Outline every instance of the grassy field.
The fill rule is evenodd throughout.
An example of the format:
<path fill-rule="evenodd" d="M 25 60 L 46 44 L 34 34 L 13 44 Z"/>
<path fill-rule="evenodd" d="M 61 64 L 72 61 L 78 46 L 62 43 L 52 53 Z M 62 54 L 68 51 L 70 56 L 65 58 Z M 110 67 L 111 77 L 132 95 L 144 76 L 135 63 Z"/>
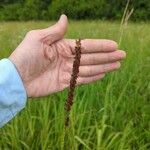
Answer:
<path fill-rule="evenodd" d="M 119 29 L 119 23 L 115 22 L 87 21 L 83 21 L 77 22 L 71 21 L 69 27 L 66 37 L 71 38 L 105 38 L 112 39 L 118 42 L 121 35 L 122 39 L 119 47 L 127 52 L 127 59 L 122 62 L 122 68 L 117 72 L 108 74 L 103 80 L 87 85 L 82 85 L 76 89 L 76 93 L 75 102 L 71 114 L 71 127 L 70 127 L 67 146 L 64 150 L 146 150 L 150 149 L 150 23 L 130 23 L 126 26 L 124 26 L 122 35 Z M 64 130 L 63 125 L 64 121 L 64 117 L 63 113 L 64 109 L 64 105 L 67 95 L 67 89 L 65 91 L 42 98 L 29 100 L 25 109 L 14 118 L 13 120 L 0 130 L 0 150 L 61 150 L 64 146 L 63 135 L 64 137 Z M 10 23 L 0 22 L 0 58 L 8 57 L 22 39 L 26 32 L 32 29 L 46 27 L 53 24 L 48 22 L 8 22 Z"/>

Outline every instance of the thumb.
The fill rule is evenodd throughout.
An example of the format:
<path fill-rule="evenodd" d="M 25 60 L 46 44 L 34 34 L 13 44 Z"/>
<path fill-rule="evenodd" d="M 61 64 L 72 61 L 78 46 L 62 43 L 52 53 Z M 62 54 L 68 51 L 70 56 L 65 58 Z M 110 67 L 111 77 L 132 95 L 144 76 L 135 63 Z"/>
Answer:
<path fill-rule="evenodd" d="M 54 25 L 45 29 L 43 29 L 41 30 L 42 36 L 43 37 L 44 35 L 43 41 L 47 42 L 48 44 L 52 44 L 52 43 L 57 41 L 63 38 L 67 30 L 68 22 L 67 16 L 65 15 L 61 15 L 57 23 Z"/>

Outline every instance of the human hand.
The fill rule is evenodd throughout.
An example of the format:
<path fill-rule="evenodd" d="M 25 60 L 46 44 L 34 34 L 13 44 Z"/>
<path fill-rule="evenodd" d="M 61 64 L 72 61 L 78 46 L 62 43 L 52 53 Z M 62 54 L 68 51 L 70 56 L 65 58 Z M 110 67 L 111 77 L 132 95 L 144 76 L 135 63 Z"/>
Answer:
<path fill-rule="evenodd" d="M 72 71 L 72 67 L 74 59 L 74 55 L 75 41 L 74 39 L 64 39 L 64 36 L 67 30 L 67 25 L 68 23 L 66 15 L 62 15 L 59 20 L 56 24 L 48 28 L 35 30 L 28 32 L 24 39 L 16 49 L 10 56 L 9 59 L 13 62 L 17 69 L 20 74 L 27 92 L 28 97 L 35 97 L 44 96 L 56 92 L 60 91 L 64 89 L 69 86 Z M 81 61 L 79 69 L 79 76 L 77 80 L 77 84 L 85 84 L 94 81 L 98 80 L 104 77 L 105 73 L 116 70 L 121 66 L 119 61 L 123 59 L 126 55 L 124 51 L 118 50 L 117 45 L 114 41 L 109 40 L 89 39 L 81 40 L 81 47 L 82 45 L 81 54 Z"/>

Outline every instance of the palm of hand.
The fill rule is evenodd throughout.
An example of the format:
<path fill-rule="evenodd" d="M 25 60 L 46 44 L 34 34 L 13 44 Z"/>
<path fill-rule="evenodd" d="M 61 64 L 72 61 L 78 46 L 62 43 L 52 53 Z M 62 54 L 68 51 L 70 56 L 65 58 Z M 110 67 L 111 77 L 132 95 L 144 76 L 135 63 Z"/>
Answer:
<path fill-rule="evenodd" d="M 17 60 L 13 60 L 14 65 L 15 64 L 21 64 L 21 66 L 17 65 L 19 66 L 16 67 L 21 69 L 19 71 L 21 75 L 27 92 L 30 97 L 35 96 L 33 97 L 43 96 L 62 90 L 69 85 L 69 81 L 71 73 L 71 64 L 73 61 L 73 55 L 71 54 L 71 50 L 69 46 L 64 39 L 58 41 L 50 45 L 42 40 L 38 31 L 30 31 L 22 42 L 12 54 L 10 57 L 10 59 L 17 56 L 17 57 L 21 56 L 18 61 Z M 23 63 L 17 62 L 21 60 L 24 60 Z M 70 66 L 70 70 L 68 70 L 68 66 Z M 28 43 L 30 43 L 30 47 L 29 45 Z"/>
<path fill-rule="evenodd" d="M 71 54 L 71 50 L 69 46 L 66 42 L 65 40 L 60 40 L 50 45 L 42 43 L 42 41 L 39 45 L 41 46 L 38 48 L 36 48 L 40 50 L 35 50 L 35 54 L 38 51 L 37 58 L 35 59 L 32 58 L 32 61 L 30 65 L 30 73 L 32 72 L 32 75 L 30 74 L 31 78 L 29 82 L 27 82 L 26 87 L 27 90 L 30 96 L 38 97 L 39 96 L 43 96 L 56 92 L 60 91 L 67 87 L 69 85 L 69 81 L 71 76 L 71 68 L 73 60 L 73 55 Z M 37 70 L 35 69 L 33 68 L 37 68 Z M 33 73 L 32 71 L 33 69 L 34 71 Z"/>

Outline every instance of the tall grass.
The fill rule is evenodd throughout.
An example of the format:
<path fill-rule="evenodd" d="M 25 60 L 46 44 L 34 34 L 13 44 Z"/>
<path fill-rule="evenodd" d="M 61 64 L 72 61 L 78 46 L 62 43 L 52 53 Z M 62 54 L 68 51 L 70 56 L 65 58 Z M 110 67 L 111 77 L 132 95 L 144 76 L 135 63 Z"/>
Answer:
<path fill-rule="evenodd" d="M 69 143 L 72 150 L 82 149 L 83 150 L 122 150 L 126 149 L 133 150 L 145 150 L 150 149 L 150 76 L 149 72 L 150 66 L 150 23 L 131 23 L 129 22 L 124 33 L 119 47 L 127 52 L 127 59 L 122 62 L 122 67 L 118 72 L 109 74 L 103 80 L 87 85 L 80 86 L 76 90 L 75 102 L 71 114 L 71 125 L 70 123 L 71 133 L 69 136 Z M 0 149 L 21 150 L 19 149 L 32 150 L 39 149 L 46 150 L 50 149 L 51 150 L 63 149 L 62 142 L 64 119 L 62 111 L 64 110 L 64 105 L 67 95 L 67 90 L 63 90 L 65 91 L 42 98 L 32 99 L 29 100 L 25 109 L 20 113 L 8 124 L 0 130 Z M 106 38 L 118 41 L 118 36 L 120 24 L 118 22 L 84 21 L 77 22 L 71 21 L 68 33 L 66 37 L 73 38 L 83 37 L 84 38 Z M 47 26 L 52 23 L 46 22 L 29 22 L 25 23 L 13 22 L 8 23 L 2 22 L 0 24 L 0 58 L 7 57 L 13 51 L 28 30 L 36 28 L 42 28 Z"/>

